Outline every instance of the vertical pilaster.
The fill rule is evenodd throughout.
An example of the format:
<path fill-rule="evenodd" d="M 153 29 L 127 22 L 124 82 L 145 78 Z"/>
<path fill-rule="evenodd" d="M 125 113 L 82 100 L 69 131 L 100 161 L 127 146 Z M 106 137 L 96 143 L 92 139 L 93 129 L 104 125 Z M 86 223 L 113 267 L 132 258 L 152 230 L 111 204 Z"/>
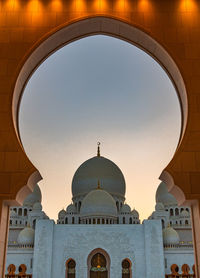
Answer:
<path fill-rule="evenodd" d="M 7 248 L 7 242 L 9 226 L 9 206 L 5 204 L 6 203 L 2 201 L 4 200 L 0 200 L 0 277 L 4 277 L 5 275 L 6 254 Z"/>
<path fill-rule="evenodd" d="M 193 238 L 194 250 L 195 262 L 195 266 L 196 278 L 200 278 L 200 200 L 196 200 L 192 205 L 191 207 L 192 215 L 191 213 L 192 222 Z"/>

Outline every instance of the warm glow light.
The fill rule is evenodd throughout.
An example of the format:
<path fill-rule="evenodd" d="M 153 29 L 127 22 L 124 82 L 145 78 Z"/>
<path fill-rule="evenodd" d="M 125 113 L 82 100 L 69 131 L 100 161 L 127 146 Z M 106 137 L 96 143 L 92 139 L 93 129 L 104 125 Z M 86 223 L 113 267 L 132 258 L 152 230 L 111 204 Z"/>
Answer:
<path fill-rule="evenodd" d="M 182 14 L 182 20 L 187 24 L 193 23 L 198 15 L 199 15 L 198 11 L 198 7 L 196 1 L 194 0 L 181 0 L 180 3 L 179 10 Z"/>
<path fill-rule="evenodd" d="M 80 12 L 86 11 L 86 5 L 85 0 L 76 0 L 76 9 L 79 13 Z"/>
<path fill-rule="evenodd" d="M 43 19 L 43 15 L 44 15 L 43 11 L 43 7 L 40 1 L 38 0 L 30 0 L 32 1 L 28 2 L 27 7 L 27 21 L 34 25 L 36 25 L 42 21 Z"/>
<path fill-rule="evenodd" d="M 138 4 L 138 7 L 140 11 L 145 12 L 150 12 L 152 9 L 152 5 L 150 1 L 148 0 L 140 0 Z"/>
<path fill-rule="evenodd" d="M 5 3 L 5 7 L 7 11 L 14 11 L 18 10 L 20 5 L 19 6 L 19 1 L 17 0 L 7 0 Z"/>
<path fill-rule="evenodd" d="M 60 0 L 52 0 L 52 2 L 50 3 L 52 11 L 57 12 L 58 12 L 62 11 L 63 5 L 62 1 Z"/>
<path fill-rule="evenodd" d="M 107 0 L 95 0 L 94 3 L 94 9 L 98 11 L 99 12 L 106 11 L 104 10 L 108 9 L 108 4 Z"/>
<path fill-rule="evenodd" d="M 181 0 L 180 6 L 180 10 L 183 12 L 193 12 L 197 11 L 197 5 L 195 0 Z"/>
<path fill-rule="evenodd" d="M 129 0 L 117 0 L 115 1 L 114 10 L 116 10 L 118 12 L 123 12 L 123 13 L 127 11 L 127 13 L 130 9 L 129 4 Z"/>

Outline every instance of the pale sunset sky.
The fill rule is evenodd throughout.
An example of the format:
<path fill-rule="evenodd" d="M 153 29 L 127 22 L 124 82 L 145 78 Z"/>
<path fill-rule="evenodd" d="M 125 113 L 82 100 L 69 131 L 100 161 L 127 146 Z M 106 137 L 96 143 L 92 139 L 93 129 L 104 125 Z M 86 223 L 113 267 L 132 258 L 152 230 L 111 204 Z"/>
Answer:
<path fill-rule="evenodd" d="M 21 139 L 27 155 L 43 176 L 43 180 L 39 183 L 42 193 L 42 199 L 43 209 L 50 218 L 57 219 L 57 213 L 71 203 L 71 181 L 76 170 L 82 162 L 96 155 L 97 141 L 101 141 L 101 155 L 111 160 L 119 166 L 123 173 L 126 181 L 126 202 L 133 208 L 137 209 L 142 220 L 146 218 L 154 211 L 156 189 L 159 184 L 159 175 L 172 158 L 177 146 L 180 134 L 181 122 L 181 115 L 179 102 L 174 88 L 166 73 L 157 62 L 144 52 L 131 44 L 115 38 L 99 35 L 81 39 L 69 44 L 59 50 L 47 59 L 35 72 L 26 86 L 20 107 L 19 122 Z"/>

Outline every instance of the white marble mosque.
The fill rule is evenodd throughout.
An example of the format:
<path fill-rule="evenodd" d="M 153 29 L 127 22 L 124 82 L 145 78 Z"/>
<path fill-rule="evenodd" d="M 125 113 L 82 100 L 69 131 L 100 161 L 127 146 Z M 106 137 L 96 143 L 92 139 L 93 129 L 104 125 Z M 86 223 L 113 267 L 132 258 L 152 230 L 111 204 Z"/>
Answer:
<path fill-rule="evenodd" d="M 126 186 L 123 174 L 116 164 L 104 157 L 100 156 L 100 150 L 98 146 L 97 156 L 85 161 L 75 172 L 72 183 L 72 203 L 58 213 L 57 223 L 49 219 L 42 209 L 40 187 L 36 185 L 33 192 L 26 198 L 22 207 L 12 207 L 10 214 L 10 226 L 8 240 L 6 271 L 6 277 L 61 278 L 134 278 L 195 277 L 194 270 L 194 259 L 189 207 L 179 207 L 175 198 L 168 192 L 165 184 L 161 182 L 157 189 L 155 210 L 148 219 L 140 223 L 139 214 L 135 209 L 131 210 L 130 206 L 125 203 L 125 194 Z"/>

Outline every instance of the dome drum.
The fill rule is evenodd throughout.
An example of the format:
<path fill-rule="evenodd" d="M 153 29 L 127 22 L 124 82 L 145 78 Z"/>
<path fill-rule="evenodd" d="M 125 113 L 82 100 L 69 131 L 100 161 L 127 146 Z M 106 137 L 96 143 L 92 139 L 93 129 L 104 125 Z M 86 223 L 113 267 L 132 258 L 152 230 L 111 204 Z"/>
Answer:
<path fill-rule="evenodd" d="M 115 217 L 103 216 L 104 217 L 100 216 L 82 216 L 81 219 L 81 224 L 117 224 L 117 219 L 119 218 Z"/>

